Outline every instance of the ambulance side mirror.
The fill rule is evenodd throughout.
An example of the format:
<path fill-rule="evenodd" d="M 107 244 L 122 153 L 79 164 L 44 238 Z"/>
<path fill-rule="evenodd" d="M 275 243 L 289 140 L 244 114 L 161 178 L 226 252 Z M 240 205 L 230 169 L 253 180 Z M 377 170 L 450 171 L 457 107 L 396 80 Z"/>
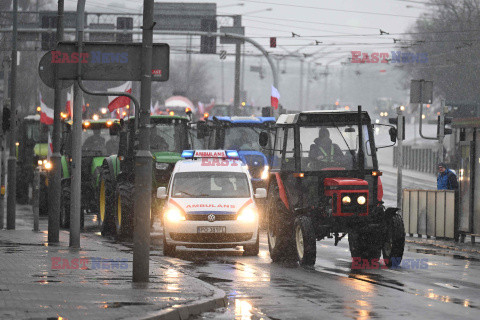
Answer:
<path fill-rule="evenodd" d="M 255 195 L 253 196 L 257 199 L 263 199 L 267 197 L 267 193 L 265 188 L 257 188 L 255 191 Z"/>
<path fill-rule="evenodd" d="M 157 197 L 158 199 L 162 199 L 163 200 L 167 198 L 167 192 L 165 187 L 158 187 L 157 190 Z"/>

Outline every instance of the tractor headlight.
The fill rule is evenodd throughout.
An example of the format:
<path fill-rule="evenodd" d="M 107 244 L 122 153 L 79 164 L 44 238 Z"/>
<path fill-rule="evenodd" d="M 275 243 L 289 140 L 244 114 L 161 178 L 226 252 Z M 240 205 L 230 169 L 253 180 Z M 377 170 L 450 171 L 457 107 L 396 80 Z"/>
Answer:
<path fill-rule="evenodd" d="M 52 167 L 52 163 L 49 161 L 45 160 L 43 163 L 44 167 L 46 170 L 50 170 Z"/>
<path fill-rule="evenodd" d="M 348 196 L 344 196 L 342 199 L 342 203 L 346 205 L 351 203 L 351 198 Z"/>
<path fill-rule="evenodd" d="M 359 196 L 357 199 L 358 204 L 360 205 L 364 205 L 366 203 L 366 199 L 365 196 Z"/>
<path fill-rule="evenodd" d="M 170 209 L 169 207 L 165 213 L 164 218 L 170 222 L 176 222 L 185 221 L 186 219 L 185 214 L 175 207 L 171 207 Z"/>
<path fill-rule="evenodd" d="M 241 210 L 237 217 L 237 221 L 240 221 L 249 223 L 254 222 L 257 218 L 258 213 L 257 212 L 254 208 L 250 207 L 248 207 Z"/>
<path fill-rule="evenodd" d="M 267 180 L 269 175 L 269 166 L 264 166 L 264 169 L 261 175 L 261 179 L 263 180 Z"/>

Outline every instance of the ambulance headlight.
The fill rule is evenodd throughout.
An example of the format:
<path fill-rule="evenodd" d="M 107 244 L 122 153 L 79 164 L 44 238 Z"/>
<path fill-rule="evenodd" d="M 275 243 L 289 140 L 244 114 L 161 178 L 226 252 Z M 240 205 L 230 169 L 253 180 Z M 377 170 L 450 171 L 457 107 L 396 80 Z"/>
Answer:
<path fill-rule="evenodd" d="M 176 222 L 185 221 L 186 219 L 185 215 L 182 211 L 175 207 L 170 207 L 172 208 L 168 208 L 164 215 L 164 217 L 167 221 L 172 222 Z"/>
<path fill-rule="evenodd" d="M 256 221 L 258 215 L 257 211 L 253 208 L 252 207 L 248 207 L 241 210 L 237 217 L 237 221 L 241 221 L 243 222 L 250 223 Z"/>

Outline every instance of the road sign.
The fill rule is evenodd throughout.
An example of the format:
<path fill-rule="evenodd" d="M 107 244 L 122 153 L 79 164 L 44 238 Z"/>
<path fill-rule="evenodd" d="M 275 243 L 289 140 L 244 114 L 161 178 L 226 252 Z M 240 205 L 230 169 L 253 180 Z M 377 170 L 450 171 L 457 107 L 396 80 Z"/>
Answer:
<path fill-rule="evenodd" d="M 276 48 L 276 37 L 270 37 L 270 47 L 272 48 Z"/>
<path fill-rule="evenodd" d="M 195 31 L 204 31 L 204 26 L 202 26 L 206 20 L 211 21 L 216 19 L 217 12 L 216 11 L 217 7 L 216 3 L 183 3 L 161 2 L 154 2 L 154 19 L 156 23 L 154 27 L 155 30 Z M 212 32 L 216 32 L 216 28 L 215 30 L 207 30 Z"/>
<path fill-rule="evenodd" d="M 245 35 L 245 28 L 243 27 L 220 27 L 220 33 L 229 33 L 234 34 Z M 243 44 L 245 41 L 243 39 L 239 39 L 226 37 L 220 37 L 220 44 L 236 44 L 238 43 Z"/>
<path fill-rule="evenodd" d="M 225 50 L 221 50 L 220 53 L 220 59 L 222 60 L 226 59 L 227 53 Z"/>
<path fill-rule="evenodd" d="M 42 80 L 48 86 L 54 74 L 55 65 L 58 65 L 58 77 L 62 80 L 73 80 L 77 78 L 77 65 L 79 60 L 82 64 L 82 80 L 117 81 L 140 81 L 142 77 L 141 71 L 142 67 L 141 60 L 141 43 L 120 44 L 118 43 L 102 43 L 88 42 L 84 43 L 84 49 L 81 57 L 78 56 L 77 48 L 75 42 L 63 42 L 58 44 L 56 49 L 45 54 L 42 58 L 39 65 L 39 72 Z M 169 54 L 170 52 L 168 44 L 153 44 L 152 67 L 152 81 L 167 81 L 169 77 Z"/>
<path fill-rule="evenodd" d="M 410 103 L 416 103 L 431 104 L 433 100 L 433 81 L 417 80 L 412 80 L 410 90 Z"/>
<path fill-rule="evenodd" d="M 39 63 L 38 70 L 39 76 L 43 83 L 49 87 L 53 89 L 54 89 L 55 85 L 54 84 L 55 80 L 54 71 L 54 65 L 50 63 L 51 59 L 51 55 L 48 51 L 41 59 Z M 61 85 L 62 89 L 72 86 L 73 82 L 72 80 L 67 80 L 69 81 L 61 81 Z"/>

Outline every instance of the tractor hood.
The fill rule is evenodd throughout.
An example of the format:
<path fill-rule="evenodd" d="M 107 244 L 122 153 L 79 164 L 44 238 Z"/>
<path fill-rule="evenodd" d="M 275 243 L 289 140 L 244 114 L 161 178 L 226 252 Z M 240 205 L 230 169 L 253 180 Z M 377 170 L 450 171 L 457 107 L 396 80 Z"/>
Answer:
<path fill-rule="evenodd" d="M 48 144 L 46 143 L 36 143 L 34 147 L 34 155 L 40 157 L 47 157 L 48 151 Z"/>
<path fill-rule="evenodd" d="M 152 152 L 155 162 L 166 163 L 175 163 L 178 161 L 183 159 L 180 153 L 172 152 Z"/>

